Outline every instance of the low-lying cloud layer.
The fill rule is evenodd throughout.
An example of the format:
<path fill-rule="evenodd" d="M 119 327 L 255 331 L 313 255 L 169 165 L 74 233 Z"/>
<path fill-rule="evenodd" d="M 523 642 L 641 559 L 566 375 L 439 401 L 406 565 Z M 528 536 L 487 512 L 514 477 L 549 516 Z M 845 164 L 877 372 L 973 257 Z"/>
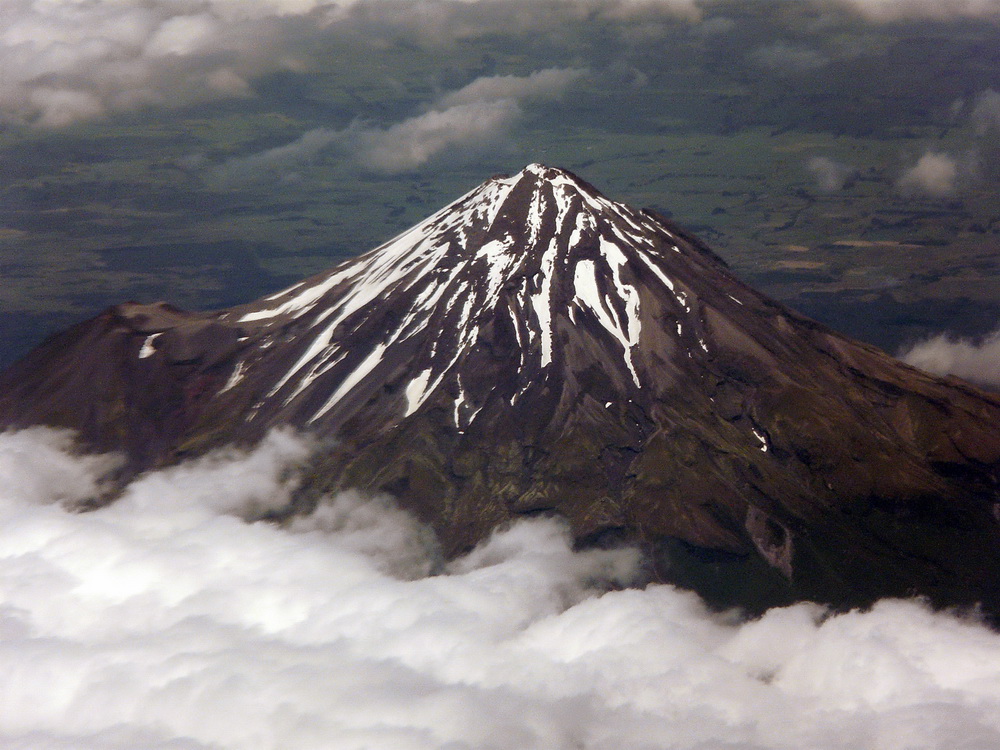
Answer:
<path fill-rule="evenodd" d="M 979 342 L 953 337 L 946 334 L 941 334 L 919 343 L 914 346 L 900 356 L 907 363 L 931 373 L 939 375 L 954 375 L 993 388 L 1000 389 L 1000 329 L 987 336 Z"/>
<path fill-rule="evenodd" d="M 93 496 L 114 459 L 70 456 L 66 435 L 36 428 L 0 439 L 0 745 L 27 748 L 241 748 L 523 748 L 682 748 L 880 750 L 1000 746 L 1000 636 L 974 623 L 930 612 L 914 602 L 886 601 L 870 611 L 832 617 L 810 604 L 774 610 L 750 624 L 708 612 L 695 596 L 664 586 L 608 591 L 607 586 L 632 581 L 639 561 L 630 550 L 572 552 L 564 527 L 552 520 L 527 521 L 499 533 L 465 558 L 444 565 L 428 532 L 384 497 L 371 501 L 353 494 L 332 498 L 319 511 L 286 529 L 246 521 L 268 506 L 286 503 L 296 467 L 311 447 L 288 433 L 275 433 L 252 453 L 228 452 L 134 480 L 117 503 L 93 512 L 78 514 L 64 507 Z"/>

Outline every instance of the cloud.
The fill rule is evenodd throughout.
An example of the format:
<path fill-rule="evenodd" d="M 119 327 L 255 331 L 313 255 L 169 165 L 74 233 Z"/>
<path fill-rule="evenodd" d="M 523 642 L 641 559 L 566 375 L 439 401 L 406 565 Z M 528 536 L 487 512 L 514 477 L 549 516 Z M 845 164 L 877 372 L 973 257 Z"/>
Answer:
<path fill-rule="evenodd" d="M 0 119 L 48 127 L 59 127 L 147 105 L 175 106 L 205 100 L 248 95 L 248 79 L 264 71 L 293 65 L 294 53 L 279 53 L 285 42 L 279 16 L 261 12 L 268 4 L 226 2 L 192 3 L 144 2 L 80 3 L 69 0 L 53 0 L 43 3 L 26 0 L 8 0 L 4 5 L 0 36 L 0 66 L 5 71 L 0 84 Z"/>
<path fill-rule="evenodd" d="M 664 585 L 618 590 L 638 575 L 634 550 L 573 551 L 567 528 L 555 519 L 534 519 L 498 531 L 471 554 L 444 565 L 426 529 L 385 498 L 367 499 L 355 492 L 328 498 L 315 513 L 286 527 L 246 521 L 263 507 L 280 507 L 311 444 L 287 432 L 273 435 L 254 451 L 228 451 L 136 479 L 118 502 L 90 513 L 73 513 L 58 501 L 91 493 L 113 459 L 74 455 L 67 434 L 38 429 L 0 435 L 0 736 L 5 747 L 179 750 L 334 747 L 586 749 L 823 748 L 827 750 L 1000 747 L 1000 636 L 971 620 L 931 612 L 917 602 L 885 601 L 868 611 L 834 615 L 808 604 L 772 610 L 752 623 L 708 611 L 696 596 Z"/>
<path fill-rule="evenodd" d="M 841 4 L 871 20 L 882 22 L 910 19 L 923 19 L 946 20 L 961 18 L 984 18 L 1000 16 L 1000 0 L 838 0 Z"/>
<path fill-rule="evenodd" d="M 28 504 L 64 503 L 74 505 L 100 496 L 104 489 L 104 478 L 120 465 L 120 461 L 114 455 L 73 455 L 74 437 L 70 431 L 41 428 L 29 428 L 18 432 L 0 433 L 0 476 L 7 488 L 16 488 L 16 493 L 0 491 L 0 512 L 4 509 L 4 503 L 15 501 Z"/>
<path fill-rule="evenodd" d="M 554 46 L 572 39 L 594 23 L 605 25 L 614 39 L 654 39 L 679 22 L 697 24 L 706 18 L 699 0 L 355 0 L 117 0 L 103 3 L 72 0 L 4 0 L 0 28 L 0 121 L 58 128 L 148 106 L 171 107 L 228 98 L 253 96 L 255 81 L 269 72 L 288 70 L 321 70 L 329 67 L 331 44 L 341 39 L 377 45 L 407 40 L 431 47 L 504 34 L 546 38 Z M 943 19 L 1000 15 L 1000 0 L 833 0 L 865 18 L 880 21 L 911 17 Z M 780 41 L 760 48 L 753 56 L 758 64 L 777 70 L 800 72 L 826 65 L 829 56 L 809 47 Z M 733 27 L 727 18 L 711 18 L 697 29 L 701 34 L 724 33 Z"/>
<path fill-rule="evenodd" d="M 705 20 L 691 27 L 690 32 L 693 36 L 705 38 L 723 37 L 728 35 L 737 30 L 738 26 L 737 22 L 730 18 L 723 16 L 716 16 Z"/>
<path fill-rule="evenodd" d="M 307 132 L 292 142 L 243 157 L 235 157 L 209 169 L 209 181 L 224 186 L 231 186 L 259 180 L 270 179 L 293 181 L 297 175 L 295 170 L 318 160 L 329 147 L 342 141 L 344 135 L 336 130 L 325 128 L 317 128 Z M 193 162 L 196 167 L 201 165 L 198 159 Z"/>
<path fill-rule="evenodd" d="M 567 0 L 526 0 L 514 4 L 487 0 L 413 0 L 405 3 L 380 0 L 206 0 L 199 2 L 164 0 L 120 0 L 104 3 L 82 3 L 75 0 L 4 0 L 0 28 L 0 120 L 55 128 L 148 106 L 170 107 L 228 98 L 252 96 L 254 79 L 273 71 L 318 69 L 327 64 L 330 43 L 338 38 L 392 41 L 409 34 L 422 44 L 453 44 L 456 40 L 498 33 L 565 35 L 573 23 L 595 15 L 615 24 L 629 24 L 645 18 L 698 19 L 696 0 L 590 0 L 584 3 Z"/>
<path fill-rule="evenodd" d="M 550 68 L 522 76 L 487 76 L 478 78 L 460 89 L 442 96 L 426 112 L 385 128 L 353 127 L 342 135 L 358 163 L 371 170 L 388 174 L 411 171 L 442 155 L 456 155 L 500 147 L 523 114 L 522 104 L 559 98 L 573 85 L 586 76 L 587 70 Z"/>
<path fill-rule="evenodd" d="M 523 114 L 522 103 L 559 98 L 574 84 L 588 74 L 586 70 L 571 68 L 550 68 L 522 76 L 483 76 L 457 90 L 442 96 L 432 105 L 429 111 L 383 129 L 359 127 L 349 129 L 344 136 L 358 163 L 374 171 L 389 174 L 411 171 L 442 155 L 453 155 L 500 146 Z"/>
<path fill-rule="evenodd" d="M 957 159 L 947 154 L 928 151 L 920 157 L 916 164 L 904 172 L 897 182 L 897 188 L 906 195 L 916 196 L 922 194 L 935 198 L 943 198 L 955 194 L 958 188 L 959 164 Z"/>
<path fill-rule="evenodd" d="M 445 157 L 455 158 L 492 149 L 502 148 L 512 129 L 525 113 L 522 104 L 559 99 L 574 85 L 588 75 L 588 70 L 551 68 L 533 72 L 526 76 L 486 76 L 478 78 L 461 88 L 438 97 L 426 111 L 386 127 L 357 123 L 343 130 L 321 128 L 310 130 L 295 141 L 254 154 L 231 159 L 210 169 L 209 179 L 223 185 L 236 185 L 253 180 L 271 179 L 290 180 L 297 178 L 297 169 L 321 159 L 327 151 L 336 151 L 368 170 L 385 174 L 395 174 L 412 171 L 435 159 Z"/>
<path fill-rule="evenodd" d="M 509 99 L 524 100 L 559 99 L 570 86 L 584 77 L 588 71 L 574 68 L 550 68 L 531 73 L 527 76 L 488 76 L 478 78 L 462 88 L 444 96 L 438 101 L 437 106 L 447 108 L 456 106 Z"/>
<path fill-rule="evenodd" d="M 1000 389 L 1000 329 L 977 342 L 941 334 L 919 343 L 900 355 L 900 359 L 913 366 L 937 375 L 954 375 L 988 387 Z"/>
<path fill-rule="evenodd" d="M 790 44 L 781 40 L 770 45 L 758 48 L 751 53 L 750 57 L 753 62 L 761 67 L 784 73 L 802 73 L 829 65 L 830 59 L 827 55 L 811 48 Z"/>
<path fill-rule="evenodd" d="M 818 189 L 823 192 L 834 192 L 842 190 L 857 171 L 852 167 L 827 157 L 811 157 L 806 164 L 807 168 L 814 176 Z"/>
<path fill-rule="evenodd" d="M 355 157 L 360 164 L 374 171 L 389 174 L 412 171 L 441 154 L 471 151 L 497 145 L 522 116 L 522 109 L 513 99 L 463 104 L 429 112 L 403 121 L 385 129 L 357 129 L 346 132 L 348 139 L 359 147 Z"/>
<path fill-rule="evenodd" d="M 992 89 L 988 89 L 977 97 L 970 116 L 970 120 L 977 135 L 984 136 L 994 132 L 1000 132 L 1000 93 Z"/>

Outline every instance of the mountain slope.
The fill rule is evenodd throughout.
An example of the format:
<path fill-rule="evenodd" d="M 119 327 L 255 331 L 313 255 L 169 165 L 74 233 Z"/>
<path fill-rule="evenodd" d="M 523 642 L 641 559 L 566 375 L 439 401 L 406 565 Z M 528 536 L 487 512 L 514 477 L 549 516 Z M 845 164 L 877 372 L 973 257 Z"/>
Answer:
<path fill-rule="evenodd" d="M 708 248 L 658 216 L 613 202 L 568 172 L 533 164 L 513 177 L 494 178 L 380 248 L 259 302 L 211 314 L 187 314 L 164 305 L 122 305 L 48 342 L 0 377 L 0 422 L 8 424 L 49 423 L 76 428 L 92 446 L 125 450 L 132 472 L 233 441 L 253 442 L 275 425 L 291 424 L 331 440 L 317 456 L 297 503 L 304 510 L 326 492 L 350 486 L 391 493 L 435 527 L 449 555 L 463 551 L 505 520 L 527 513 L 554 512 L 567 516 L 582 543 L 642 542 L 659 578 L 695 587 L 716 603 L 761 607 L 805 597 L 846 605 L 917 591 L 940 603 L 982 603 L 1000 612 L 1000 400 L 963 383 L 932 378 L 796 315 L 741 284 Z"/>

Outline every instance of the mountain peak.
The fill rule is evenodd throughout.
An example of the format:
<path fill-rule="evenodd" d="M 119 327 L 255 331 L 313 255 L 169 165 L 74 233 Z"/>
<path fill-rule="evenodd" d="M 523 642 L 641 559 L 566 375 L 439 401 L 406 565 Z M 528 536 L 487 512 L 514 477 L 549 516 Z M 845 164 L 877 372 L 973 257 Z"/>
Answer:
<path fill-rule="evenodd" d="M 498 181 L 516 182 L 526 178 L 539 183 L 563 183 L 574 184 L 581 188 L 587 188 L 591 191 L 595 190 L 584 181 L 569 170 L 536 162 L 527 165 L 515 175 L 501 175 L 493 178 Z"/>
<path fill-rule="evenodd" d="M 226 320 L 253 330 L 267 343 L 294 325 L 300 351 L 262 399 L 262 408 L 273 408 L 275 400 L 295 409 L 305 423 L 341 418 L 367 392 L 366 383 L 382 382 L 390 369 L 402 382 L 401 416 L 410 416 L 442 388 L 452 394 L 454 428 L 465 430 L 478 412 L 461 384 L 463 365 L 485 347 L 517 350 L 518 365 L 509 372 L 503 396 L 512 404 L 567 364 L 567 338 L 587 337 L 586 349 L 596 356 L 611 379 L 635 390 L 649 384 L 643 371 L 652 364 L 639 361 L 644 325 L 669 318 L 671 337 L 687 349 L 708 350 L 688 278 L 711 259 L 676 260 L 687 253 L 688 243 L 657 217 L 609 200 L 568 171 L 533 163 L 512 177 L 495 177 L 382 246 L 327 273 L 228 314 Z M 388 351 L 406 352 L 406 362 L 387 363 Z"/>
<path fill-rule="evenodd" d="M 160 305 L 122 305 L 53 339 L 0 376 L 0 425 L 44 423 L 77 429 L 93 446 L 127 453 L 133 472 L 232 441 L 253 443 L 275 426 L 292 425 L 327 439 L 290 514 L 345 486 L 390 493 L 435 527 L 449 555 L 467 549 L 499 524 L 527 513 L 559 513 L 569 520 L 578 541 L 625 539 L 644 544 L 659 578 L 696 588 L 717 603 L 759 607 L 806 597 L 852 606 L 917 591 L 943 603 L 983 602 L 1000 618 L 1000 400 L 959 383 L 939 381 L 805 319 L 743 285 L 706 246 L 660 217 L 610 200 L 570 172 L 534 163 L 512 177 L 494 177 L 384 245 L 257 302 L 213 313 L 187 313 Z"/>

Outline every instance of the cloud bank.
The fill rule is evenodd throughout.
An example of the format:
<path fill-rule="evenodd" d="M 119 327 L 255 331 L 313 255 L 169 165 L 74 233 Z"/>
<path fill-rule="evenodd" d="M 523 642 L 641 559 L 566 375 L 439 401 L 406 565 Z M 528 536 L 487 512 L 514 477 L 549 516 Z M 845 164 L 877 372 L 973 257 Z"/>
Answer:
<path fill-rule="evenodd" d="M 978 342 L 952 337 L 946 334 L 939 335 L 917 344 L 900 355 L 901 359 L 911 365 L 937 375 L 954 375 L 991 388 L 1000 389 L 1000 329 Z"/>
<path fill-rule="evenodd" d="M 709 612 L 695 596 L 661 585 L 616 591 L 635 577 L 638 560 L 629 550 L 573 552 L 565 528 L 553 520 L 528 521 L 499 532 L 465 558 L 444 565 L 428 532 L 386 498 L 368 500 L 354 493 L 329 499 L 318 512 L 285 528 L 249 521 L 264 508 L 284 504 L 309 444 L 277 432 L 251 453 L 229 451 L 133 481 L 117 503 L 90 513 L 74 513 L 65 506 L 93 494 L 114 459 L 70 455 L 68 435 L 37 429 L 0 436 L 0 745 L 14 748 L 148 748 L 159 750 L 342 748 L 616 750 L 620 748 L 890 750 L 1000 747 L 1000 636 L 976 624 L 901 601 L 884 601 L 869 612 L 831 616 L 811 604 L 773 610 L 749 624 Z"/>
<path fill-rule="evenodd" d="M 281 13 L 296 12 L 294 4 L 224 2 L 137 2 L 81 3 L 70 0 L 39 1 L 8 0 L 0 11 L 0 66 L 5 71 L 0 83 L 0 119 L 54 128 L 148 105 L 174 105 L 250 94 L 249 79 L 263 71 L 296 65 L 286 46 L 287 23 L 283 26 Z"/>
<path fill-rule="evenodd" d="M 501 34 L 551 38 L 556 46 L 600 24 L 614 29 L 611 39 L 655 37 L 671 24 L 703 22 L 707 15 L 699 0 L 344 0 L 118 0 L 111 2 L 80 2 L 76 0 L 3 0 L 0 11 L 0 121 L 56 128 L 150 106 L 171 107 L 229 98 L 254 96 L 254 82 L 264 74 L 286 70 L 328 70 L 331 45 L 339 39 L 370 42 L 372 49 L 404 39 L 432 47 Z M 950 19 L 1000 17 L 1000 0 L 812 0 L 817 7 L 839 6 L 866 20 L 881 22 L 910 18 Z M 803 72 L 828 64 L 827 54 L 796 43 L 777 41 L 760 47 L 751 57 L 759 65 L 778 71 Z M 726 19 L 709 18 L 702 32 L 730 22 Z"/>
<path fill-rule="evenodd" d="M 619 24 L 647 16 L 692 19 L 700 17 L 694 0 L 593 0 L 583 3 L 566 0 L 526 0 L 515 4 L 490 0 L 414 0 L 408 3 L 379 0 L 119 0 L 102 4 L 72 0 L 5 0 L 0 11 L 0 121 L 57 128 L 147 106 L 182 106 L 190 103 L 253 95 L 253 80 L 267 73 L 284 70 L 306 70 L 324 66 L 330 40 L 367 38 L 377 45 L 379 38 L 411 34 L 425 44 L 449 44 L 458 39 L 500 32 L 562 32 L 568 22 L 598 15 Z"/>

